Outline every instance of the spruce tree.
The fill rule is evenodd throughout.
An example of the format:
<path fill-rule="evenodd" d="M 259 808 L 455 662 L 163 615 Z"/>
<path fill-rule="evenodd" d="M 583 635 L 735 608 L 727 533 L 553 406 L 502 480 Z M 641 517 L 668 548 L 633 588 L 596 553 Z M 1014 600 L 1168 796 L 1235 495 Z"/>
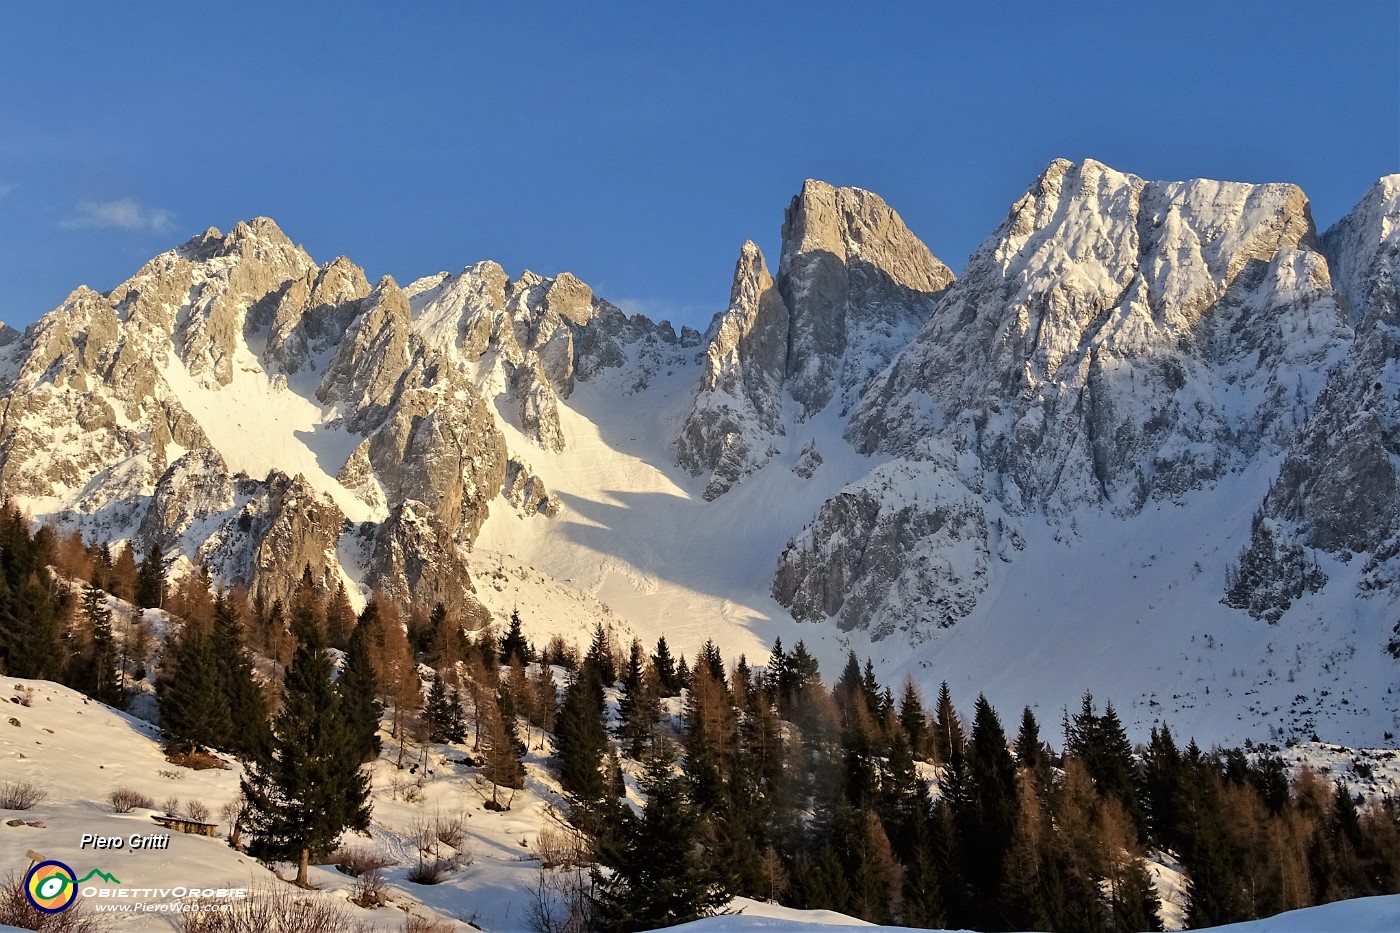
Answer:
<path fill-rule="evenodd" d="M 1117 876 L 1110 892 L 1109 913 L 1113 929 L 1119 933 L 1145 933 L 1149 931 L 1160 931 L 1164 928 L 1160 917 L 1161 903 L 1156 887 L 1143 860 L 1132 853 L 1115 853 L 1110 856 L 1118 861 Z"/>
<path fill-rule="evenodd" d="M 634 759 L 640 759 L 644 747 L 659 717 L 659 709 L 654 678 L 646 666 L 645 654 L 640 642 L 634 638 L 621 679 L 621 692 L 619 700 L 619 718 L 618 735 L 627 743 L 628 755 Z"/>
<path fill-rule="evenodd" d="M 329 646 L 346 651 L 356 623 L 356 618 L 343 582 L 341 581 L 327 603 L 325 610 L 325 624 Z"/>
<path fill-rule="evenodd" d="M 726 671 L 720 650 L 711 639 L 707 639 L 697 658 L 696 667 L 697 671 L 704 667 L 711 679 L 722 685 L 726 684 Z"/>
<path fill-rule="evenodd" d="M 899 719 L 913 754 L 917 759 L 924 760 L 932 753 L 931 731 L 918 689 L 911 678 L 906 677 L 899 707 Z"/>
<path fill-rule="evenodd" d="M 153 541 L 148 547 L 137 571 L 135 587 L 135 602 L 138 608 L 158 608 L 163 605 L 166 585 L 166 564 L 159 549 Z"/>
<path fill-rule="evenodd" d="M 662 696 L 669 697 L 679 694 L 680 686 L 677 682 L 675 663 L 664 635 L 658 638 L 656 650 L 651 659 L 662 689 Z"/>
<path fill-rule="evenodd" d="M 1085 766 L 1101 795 L 1118 801 L 1130 818 L 1139 839 L 1145 839 L 1147 826 L 1141 803 L 1131 745 L 1111 703 L 1107 704 L 1103 716 L 1095 714 L 1092 695 L 1085 693 L 1080 711 L 1069 723 L 1066 730 L 1066 753 L 1078 758 Z"/>
<path fill-rule="evenodd" d="M 1180 850 L 1182 843 L 1180 828 L 1181 820 L 1179 807 L 1183 796 L 1182 787 L 1183 776 L 1182 759 L 1169 728 L 1165 724 L 1159 729 L 1153 726 L 1146 750 L 1143 773 L 1144 796 L 1149 810 L 1153 834 L 1161 849 Z"/>
<path fill-rule="evenodd" d="M 609 688 L 616 682 L 618 675 L 616 660 L 613 655 L 611 639 L 600 622 L 596 626 L 592 641 L 584 660 L 585 665 L 592 664 L 596 671 L 601 685 Z"/>
<path fill-rule="evenodd" d="M 595 894 L 593 898 L 597 928 L 604 933 L 628 933 L 676 925 L 714 914 L 729 898 L 698 849 L 698 819 L 686 795 L 684 780 L 675 773 L 676 751 L 663 739 L 653 750 L 640 783 L 647 800 L 640 817 L 627 817 L 618 835 L 619 842 L 600 853 L 600 861 L 613 872 L 607 876 L 594 869 Z"/>
<path fill-rule="evenodd" d="M 170 645 L 169 654 L 173 662 L 173 674 L 159 698 L 162 732 L 171 750 L 186 753 L 223 746 L 231 731 L 227 702 L 224 692 L 223 668 L 215 656 L 210 638 L 197 630 L 187 629 Z"/>
<path fill-rule="evenodd" d="M 376 621 L 366 610 L 352 635 L 337 685 L 342 712 L 351 736 L 351 742 L 357 762 L 368 762 L 377 758 L 381 750 L 381 741 L 378 735 L 381 707 L 378 699 L 379 687 L 371 656 Z"/>
<path fill-rule="evenodd" d="M 266 755 L 270 747 L 271 734 L 266 701 L 261 688 L 255 679 L 252 661 L 242 643 L 242 635 L 233 601 L 221 591 L 214 597 L 212 647 L 219 667 L 221 690 L 228 712 L 229 731 L 223 739 L 222 747 L 246 759 Z"/>
<path fill-rule="evenodd" d="M 97 587 L 89 583 L 83 593 L 82 612 L 91 630 L 90 679 L 90 695 L 100 702 L 119 707 L 124 705 L 123 691 L 117 675 L 117 652 L 112 625 L 112 614 L 105 601 L 105 594 Z"/>
<path fill-rule="evenodd" d="M 266 762 L 253 762 L 240 786 L 249 803 L 250 852 L 264 860 L 296 860 L 298 864 L 297 885 L 307 888 L 309 859 L 329 852 L 345 829 L 367 829 L 371 811 L 368 777 L 363 773 L 351 728 L 345 719 L 341 699 L 332 680 L 333 664 L 324 644 L 315 638 L 298 646 L 283 684 L 283 707 L 274 724 L 272 753 Z"/>
<path fill-rule="evenodd" d="M 601 710 L 595 696 L 602 693 L 590 664 L 586 666 L 568 683 L 555 725 L 555 744 L 554 763 L 563 788 L 573 799 L 580 810 L 586 811 L 602 803 L 606 790 L 600 766 L 607 744 L 607 739 Z"/>
<path fill-rule="evenodd" d="M 1006 863 L 1014 834 L 1019 806 L 1015 763 L 1008 750 L 1006 738 L 998 717 L 985 696 L 979 695 L 975 708 L 973 731 L 967 750 L 969 793 L 965 800 L 955 804 L 955 813 L 966 876 L 974 897 L 974 927 L 992 929 L 1001 921 L 998 900 L 1006 881 Z"/>
<path fill-rule="evenodd" d="M 518 611 L 513 609 L 510 618 L 510 622 L 508 630 L 501 640 L 501 664 L 509 665 L 517 661 L 522 664 L 529 664 L 533 659 L 528 642 L 523 633 L 522 624 Z"/>
<path fill-rule="evenodd" d="M 324 640 L 324 621 L 319 588 L 309 563 L 307 563 L 293 594 L 290 621 L 291 632 L 300 641 L 319 639 Z"/>
<path fill-rule="evenodd" d="M 964 740 L 962 729 L 957 713 L 953 706 L 948 685 L 945 681 L 940 684 L 939 694 L 936 706 L 934 736 L 934 747 L 935 759 L 940 762 L 949 762 L 957 755 L 962 755 Z"/>
<path fill-rule="evenodd" d="M 423 712 L 424 721 L 428 734 L 428 741 L 436 743 L 456 741 L 461 741 L 464 736 L 454 736 L 453 731 L 455 718 L 443 679 L 439 672 L 434 671 L 431 676 L 428 695 Z"/>
<path fill-rule="evenodd" d="M 854 650 L 850 650 L 843 670 L 832 690 L 833 697 L 844 718 L 849 722 L 854 705 L 859 702 L 862 695 L 862 679 L 860 663 Z"/>
<path fill-rule="evenodd" d="M 1038 723 L 1030 707 L 1026 706 L 1023 710 L 1021 721 L 1015 745 L 1017 761 L 1020 767 L 1033 771 L 1037 768 L 1044 754 L 1044 749 L 1040 736 Z"/>
<path fill-rule="evenodd" d="M 15 507 L 7 505 L 0 513 L 0 669 L 15 677 L 58 680 L 65 665 L 65 654 L 61 640 L 59 621 L 65 600 L 51 591 L 47 568 L 49 554 L 43 530 L 31 536 L 26 518 Z"/>
<path fill-rule="evenodd" d="M 521 751 L 515 732 L 515 713 L 504 690 L 498 688 L 494 702 L 483 703 L 479 711 L 481 722 L 481 736 L 480 749 L 482 757 L 481 774 L 492 783 L 492 798 L 486 804 L 488 809 L 501 811 L 509 809 L 509 803 L 501 804 L 499 797 L 499 787 L 518 789 L 524 786 L 524 770 L 520 759 Z"/>

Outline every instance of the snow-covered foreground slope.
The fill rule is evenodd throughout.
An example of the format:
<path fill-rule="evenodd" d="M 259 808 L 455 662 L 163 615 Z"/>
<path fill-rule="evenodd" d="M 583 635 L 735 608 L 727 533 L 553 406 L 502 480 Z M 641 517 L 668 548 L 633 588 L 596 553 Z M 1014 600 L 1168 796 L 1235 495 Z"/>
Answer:
<path fill-rule="evenodd" d="M 26 781 L 47 791 L 46 798 L 27 811 L 0 810 L 0 876 L 25 873 L 30 862 L 27 850 L 66 863 L 82 877 L 96 867 L 120 880 L 121 888 L 246 888 L 257 898 L 272 888 L 288 889 L 259 863 L 228 846 L 219 809 L 237 794 L 240 769 L 191 771 L 166 762 L 151 726 L 48 682 L 5 678 L 0 685 L 5 717 L 0 722 L 0 781 Z M 515 793 L 510 811 L 499 814 L 483 807 L 491 794 L 474 779 L 474 772 L 447 759 L 461 760 L 461 752 L 438 745 L 427 757 L 433 774 L 418 787 L 421 769 L 400 770 L 393 764 L 394 746 L 373 766 L 374 814 L 369 838 L 347 835 L 342 844 L 383 857 L 390 905 L 370 911 L 348 903 L 355 880 L 328 866 L 312 869 L 313 897 L 333 903 L 373 929 L 399 930 L 408 915 L 446 919 L 454 931 L 471 929 L 464 920 L 490 931 L 530 930 L 527 913 L 539 871 L 534 851 L 557 788 L 534 766 L 526 789 Z M 210 809 L 209 821 L 220 822 L 217 839 L 171 832 L 168 849 L 153 851 L 99 851 L 81 846 L 83 834 L 120 837 L 166 832 L 150 818 L 163 813 L 174 798 L 185 813 L 196 800 Z M 445 857 L 460 854 L 465 864 L 436 886 L 416 885 L 405 878 L 419 856 L 415 839 L 422 827 L 458 819 L 464 829 L 459 851 L 439 844 L 437 852 Z M 101 914 L 102 929 L 123 931 L 170 930 L 171 913 Z M 119 786 L 150 796 L 158 809 L 137 808 L 126 814 L 113 813 L 106 797 Z M 141 901 L 169 905 L 174 899 L 153 895 Z M 31 706 L 8 702 L 32 694 Z M 89 910 L 104 900 L 88 897 Z M 538 750 L 530 758 L 538 766 Z"/>
<path fill-rule="evenodd" d="M 1400 928 L 1400 894 L 1351 900 L 1294 911 L 1259 920 L 1208 928 L 1226 933 L 1322 933 L 1329 930 L 1338 933 L 1357 933 L 1373 931 L 1392 931 Z M 717 917 L 669 928 L 687 933 L 747 933 L 752 930 L 768 933 L 817 933 L 821 930 L 903 931 L 908 928 L 886 927 L 872 927 L 868 925 L 829 923 L 799 919 L 742 915 Z"/>

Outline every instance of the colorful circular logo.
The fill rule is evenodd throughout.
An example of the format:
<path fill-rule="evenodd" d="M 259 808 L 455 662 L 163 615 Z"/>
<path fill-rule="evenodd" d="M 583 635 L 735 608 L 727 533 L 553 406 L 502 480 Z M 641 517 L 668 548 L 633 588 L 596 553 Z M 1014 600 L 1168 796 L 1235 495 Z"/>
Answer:
<path fill-rule="evenodd" d="M 49 860 L 41 862 L 30 869 L 25 878 L 24 889 L 27 900 L 39 911 L 50 914 L 58 913 L 72 906 L 77 897 L 77 884 L 76 875 L 70 867 L 63 863 Z"/>

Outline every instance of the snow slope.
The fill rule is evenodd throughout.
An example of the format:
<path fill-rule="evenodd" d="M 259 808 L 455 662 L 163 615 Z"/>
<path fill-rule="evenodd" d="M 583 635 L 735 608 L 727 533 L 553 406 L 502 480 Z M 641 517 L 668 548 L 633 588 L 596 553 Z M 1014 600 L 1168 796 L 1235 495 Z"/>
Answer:
<path fill-rule="evenodd" d="M 1366 931 L 1392 931 L 1400 928 L 1400 894 L 1344 901 L 1290 912 L 1259 920 L 1210 928 L 1225 933 L 1320 933 L 1324 931 L 1351 931 L 1355 933 Z M 874 930 L 903 931 L 909 928 L 863 926 L 787 917 L 750 916 L 746 914 L 711 918 L 670 928 L 687 933 L 748 933 L 753 930 L 773 933 L 817 933 L 821 930 Z"/>

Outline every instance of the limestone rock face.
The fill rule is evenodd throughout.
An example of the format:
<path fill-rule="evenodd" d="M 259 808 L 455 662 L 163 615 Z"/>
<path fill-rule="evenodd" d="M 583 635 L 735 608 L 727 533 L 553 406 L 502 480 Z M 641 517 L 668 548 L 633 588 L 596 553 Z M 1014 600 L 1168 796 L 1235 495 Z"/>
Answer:
<path fill-rule="evenodd" d="M 793 473 L 803 479 L 809 479 L 816 474 L 824 461 L 822 456 L 814 441 L 809 441 L 800 452 L 797 460 L 792 469 Z"/>
<path fill-rule="evenodd" d="M 383 487 L 375 473 L 373 465 L 370 460 L 371 439 L 367 438 L 358 444 L 336 475 L 336 481 L 377 514 L 387 512 L 387 502 Z"/>
<path fill-rule="evenodd" d="M 310 566 L 313 578 L 320 584 L 332 589 L 339 580 L 336 546 L 343 530 L 344 515 L 330 498 L 315 491 L 299 473 L 295 478 L 274 471 L 265 481 L 266 493 L 261 498 L 253 537 L 255 541 L 252 558 L 251 591 L 269 603 L 278 598 L 288 605 L 305 568 Z"/>
<path fill-rule="evenodd" d="M 405 503 L 416 503 L 419 509 L 428 511 L 451 539 L 469 546 L 488 515 L 490 500 L 498 494 L 505 475 L 505 443 L 483 399 L 471 384 L 447 365 L 421 360 L 403 378 L 411 386 L 402 393 L 382 426 L 370 437 L 367 455 L 392 512 Z"/>
<path fill-rule="evenodd" d="M 1226 592 L 1222 602 L 1229 606 L 1247 611 L 1251 617 L 1277 623 L 1293 602 L 1305 594 L 1318 591 L 1327 583 L 1327 576 L 1277 521 L 1255 517 L 1250 542 L 1237 565 L 1230 570 Z"/>
<path fill-rule="evenodd" d="M 515 372 L 512 383 L 512 389 L 519 406 L 519 420 L 522 431 L 546 449 L 560 451 L 565 448 L 565 440 L 559 418 L 557 397 L 544 370 L 541 358 L 532 351 L 525 358 Z"/>
<path fill-rule="evenodd" d="M 317 389 L 317 398 L 324 403 L 337 406 L 353 429 L 364 430 L 378 424 L 386 416 L 399 388 L 399 378 L 408 367 L 411 324 L 408 298 L 391 277 L 385 276 L 361 304 L 362 310 L 321 379 Z"/>
<path fill-rule="evenodd" d="M 1091 161 L 1078 165 L 1061 160 L 1051 164 L 969 262 L 966 273 L 942 298 L 929 323 L 893 366 L 876 381 L 853 416 L 847 435 L 861 450 L 917 455 L 924 437 L 961 437 L 980 461 L 973 485 L 988 488 L 1014 510 L 1041 507 L 1059 515 L 1087 502 L 1135 512 L 1149 499 L 1177 496 L 1244 466 L 1261 450 L 1280 450 L 1322 387 L 1319 377 L 1346 354 L 1350 339 L 1302 192 L 1292 186 L 1210 182 L 1147 182 Z"/>
<path fill-rule="evenodd" d="M 505 498 L 525 515 L 541 515 L 552 517 L 557 514 L 561 506 L 559 499 L 549 493 L 543 481 L 532 472 L 528 465 L 519 460 L 513 458 L 508 461 L 506 475 L 502 491 Z"/>
<path fill-rule="evenodd" d="M 248 324 L 266 329 L 264 357 L 284 373 L 294 374 L 309 366 L 314 355 L 338 345 L 360 310 L 358 302 L 372 291 L 362 269 L 342 257 L 318 269 L 308 271 L 301 277 L 290 281 L 276 293 L 255 307 L 248 315 Z"/>
<path fill-rule="evenodd" d="M 409 500 L 396 508 L 389 520 L 379 525 L 373 540 L 373 548 L 367 568 L 366 583 L 401 604 L 433 605 L 438 602 L 460 608 L 465 617 L 479 614 L 479 604 L 474 596 L 475 589 L 464 562 L 458 554 L 456 536 L 430 513 L 425 504 Z"/>
<path fill-rule="evenodd" d="M 0 494 L 40 504 L 42 515 L 98 539 L 150 542 L 212 568 L 221 583 L 244 585 L 269 599 L 286 598 L 307 564 L 327 586 L 352 579 L 406 601 L 446 601 L 482 622 L 486 612 L 473 598 L 466 557 L 498 497 L 527 514 L 554 515 L 560 503 L 528 469 L 508 473 L 504 427 L 513 422 L 530 442 L 554 453 L 565 449 L 559 411 L 580 380 L 605 374 L 616 391 L 643 392 L 657 374 L 685 364 L 700 335 L 624 315 L 567 272 L 551 279 L 526 271 L 513 280 L 496 263 L 484 262 L 401 286 L 386 276 L 371 288 L 362 270 L 344 257 L 319 267 L 270 220 L 257 217 L 223 234 L 214 228 L 155 258 L 107 295 L 81 288 L 23 333 L 0 328 Z"/>
<path fill-rule="evenodd" d="M 951 272 L 909 231 L 897 214 L 874 193 L 808 180 L 789 206 L 782 230 L 782 256 L 776 281 L 769 273 L 761 252 L 753 242 L 745 243 L 736 267 L 728 310 L 717 316 L 709 331 L 703 372 L 692 408 L 676 440 L 677 463 L 694 475 L 710 475 L 703 497 L 718 498 L 780 451 L 791 423 L 807 421 L 834 403 L 841 418 L 930 316 L 936 300 L 954 279 Z"/>
<path fill-rule="evenodd" d="M 232 381 L 238 334 L 243 330 L 246 314 L 253 304 L 292 281 L 305 276 L 315 267 L 308 255 L 296 245 L 269 218 L 257 218 L 237 224 L 224 239 L 207 243 L 207 248 L 189 251 L 191 258 L 199 257 L 198 272 L 193 278 L 188 311 L 175 321 L 174 336 L 182 361 L 193 376 L 208 374 L 222 386 Z M 172 280 L 168 272 L 165 281 Z"/>
<path fill-rule="evenodd" d="M 577 378 L 584 380 L 599 378 L 608 370 L 626 369 L 630 377 L 623 389 L 632 393 L 644 391 L 658 372 L 678 364 L 695 344 L 678 337 L 672 325 L 665 321 L 654 323 L 641 314 L 629 316 L 610 303 L 600 300 L 595 303 L 594 315 L 587 324 L 577 329 L 575 336 L 575 370 Z"/>
<path fill-rule="evenodd" d="M 908 229 L 893 209 L 875 194 L 855 188 L 839 188 L 809 179 L 787 210 L 782 232 L 783 245 L 777 283 L 790 314 L 790 333 L 786 367 L 790 393 L 808 417 L 836 398 L 844 413 L 932 313 L 935 299 L 953 282 L 954 275 Z"/>
<path fill-rule="evenodd" d="M 175 544 L 179 537 L 191 531 L 202 518 L 221 515 L 234 506 L 233 483 L 223 459 L 214 448 L 204 447 L 190 451 L 173 462 L 158 481 L 137 535 L 138 541 L 167 550 Z"/>
<path fill-rule="evenodd" d="M 745 475 L 767 462 L 773 436 L 785 434 L 783 418 L 789 312 L 767 269 L 761 251 L 752 241 L 745 243 L 736 267 L 729 308 L 716 318 L 705 356 L 704 367 L 694 404 L 677 441 L 677 463 L 694 474 L 712 474 L 704 494 L 707 499 L 715 499 Z"/>
<path fill-rule="evenodd" d="M 824 504 L 815 519 L 784 549 L 774 580 L 771 594 L 801 622 L 832 621 L 843 630 L 867 629 L 875 641 L 901 630 L 917 642 L 958 621 L 972 610 L 986 585 L 992 534 L 981 501 L 934 464 L 901 463 L 875 469 L 867 478 L 846 488 Z"/>
<path fill-rule="evenodd" d="M 1309 417 L 1288 447 L 1286 459 L 1263 507 L 1264 515 L 1290 523 L 1308 545 L 1327 551 L 1392 553 L 1400 532 L 1400 313 L 1400 174 L 1380 179 L 1358 206 L 1323 237 L 1339 287 L 1357 334 L 1353 352 L 1334 370 Z"/>

